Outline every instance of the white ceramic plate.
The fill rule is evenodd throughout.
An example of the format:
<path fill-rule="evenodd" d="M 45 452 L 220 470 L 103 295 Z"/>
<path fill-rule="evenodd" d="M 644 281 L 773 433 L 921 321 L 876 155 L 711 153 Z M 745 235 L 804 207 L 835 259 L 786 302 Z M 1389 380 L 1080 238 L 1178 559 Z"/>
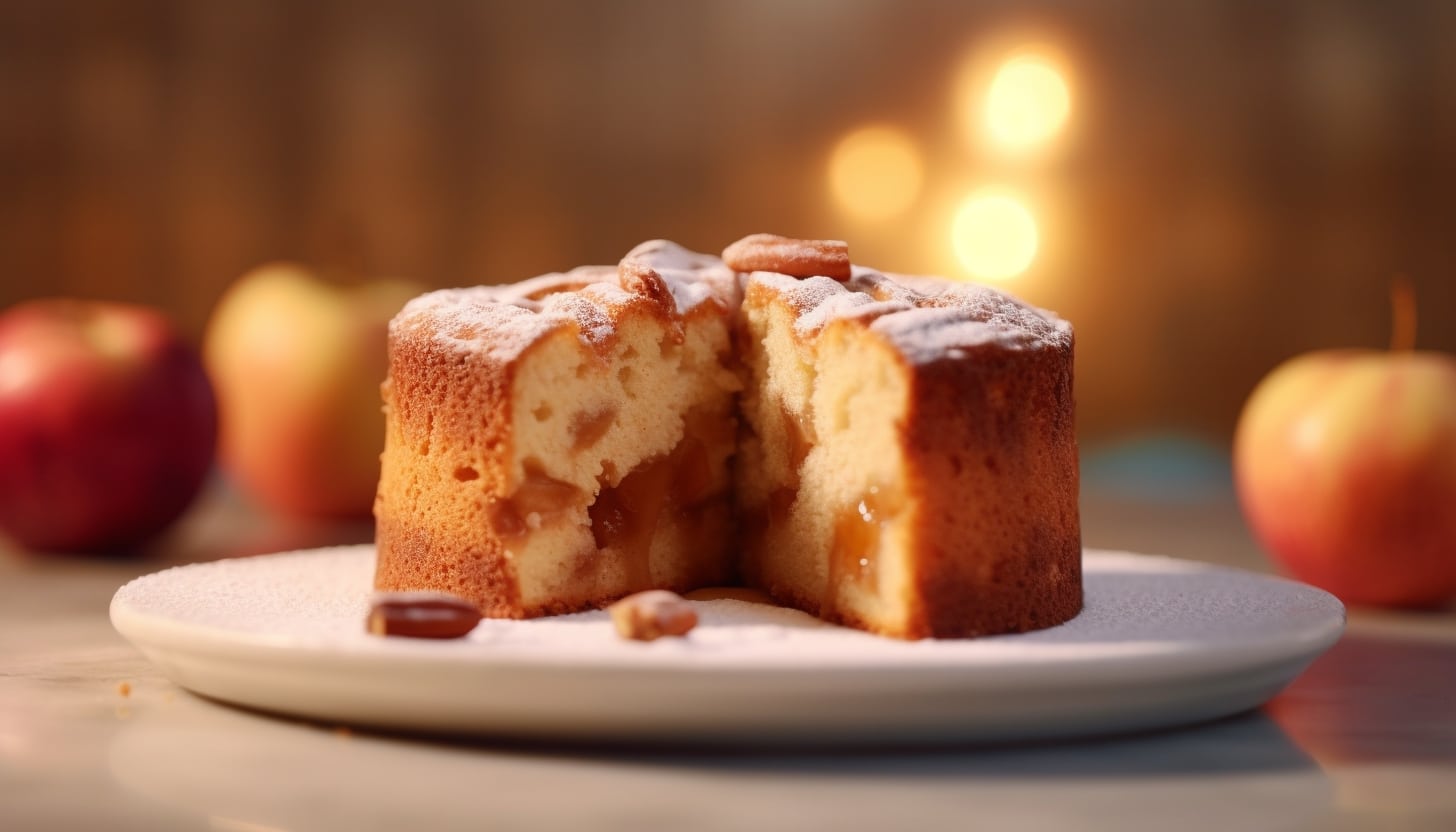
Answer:
<path fill-rule="evenodd" d="M 577 741 L 812 744 L 957 742 L 1065 737 L 1161 727 L 1210 719 L 1257 707 L 1280 690 L 1341 635 L 1343 606 L 1328 593 L 1291 581 L 1167 558 L 1095 551 L 1084 554 L 1086 609 L 1064 626 L 1026 634 L 957 641 L 899 642 L 829 625 L 793 610 L 736 600 L 697 601 L 701 624 L 688 638 L 642 643 L 619 641 L 603 611 L 528 621 L 484 621 L 467 639 L 440 642 L 372 637 L 364 631 L 374 556 L 373 546 L 356 546 L 187 565 L 140 578 L 119 589 L 111 605 L 112 624 L 178 685 L 222 701 L 321 721 L 419 731 Z"/>

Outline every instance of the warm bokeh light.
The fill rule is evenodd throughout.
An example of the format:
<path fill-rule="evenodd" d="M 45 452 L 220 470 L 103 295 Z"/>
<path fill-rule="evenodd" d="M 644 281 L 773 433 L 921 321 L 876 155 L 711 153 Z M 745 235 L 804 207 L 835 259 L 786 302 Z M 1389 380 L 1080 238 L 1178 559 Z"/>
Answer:
<path fill-rule="evenodd" d="M 1002 65 L 991 82 L 985 101 L 985 120 L 991 134 L 1000 144 L 1019 149 L 1039 145 L 1050 139 L 1066 124 L 1070 111 L 1070 93 L 1063 73 L 1048 59 L 1034 55 L 1019 55 Z"/>
<path fill-rule="evenodd" d="M 955 213 L 951 227 L 952 244 L 962 265 L 975 277 L 990 280 L 1006 280 L 1018 276 L 1028 268 L 1037 253 L 1039 239 L 1036 221 L 1027 207 L 1013 195 L 999 190 L 980 190 L 968 196 Z"/>
<path fill-rule="evenodd" d="M 844 137 L 833 150 L 829 166 L 830 185 L 837 204 L 847 215 L 867 221 L 888 219 L 906 211 L 919 193 L 922 181 L 922 163 L 915 145 L 908 135 L 893 127 L 871 126 L 858 129 Z"/>

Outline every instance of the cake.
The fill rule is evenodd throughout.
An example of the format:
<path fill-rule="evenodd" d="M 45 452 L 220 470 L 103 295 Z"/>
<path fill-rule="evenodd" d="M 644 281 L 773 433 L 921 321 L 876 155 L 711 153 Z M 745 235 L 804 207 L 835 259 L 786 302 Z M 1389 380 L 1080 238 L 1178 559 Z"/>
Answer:
<path fill-rule="evenodd" d="M 390 373 L 383 387 L 387 435 L 376 507 L 378 559 L 375 583 L 380 590 L 439 590 L 466 597 L 490 617 L 530 617 L 602 607 L 629 593 L 650 589 L 679 590 L 741 582 L 827 620 L 898 638 L 963 637 L 1050 627 L 1078 614 L 1082 598 L 1072 382 L 1073 336 L 1068 323 L 985 286 L 852 268 L 844 244 L 754 236 L 729 247 L 721 260 L 657 240 L 635 248 L 615 267 L 585 267 L 508 286 L 436 291 L 411 301 L 390 324 Z"/>
<path fill-rule="evenodd" d="M 599 607 L 633 591 L 649 588 L 681 590 L 732 580 L 736 572 L 729 465 L 736 434 L 735 396 L 741 386 L 732 356 L 733 328 L 740 293 L 735 275 L 720 262 L 659 241 L 638 247 L 616 268 L 587 267 L 506 286 L 438 291 L 408 302 L 389 327 L 389 375 L 383 386 L 387 430 L 375 515 L 378 552 L 376 586 L 382 590 L 437 589 L 469 599 L 488 617 L 530 617 Z"/>

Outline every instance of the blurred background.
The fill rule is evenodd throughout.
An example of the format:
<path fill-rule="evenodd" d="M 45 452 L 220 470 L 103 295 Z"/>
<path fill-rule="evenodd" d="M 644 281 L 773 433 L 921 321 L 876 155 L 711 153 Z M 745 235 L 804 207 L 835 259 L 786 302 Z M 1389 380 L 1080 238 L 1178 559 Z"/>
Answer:
<path fill-rule="evenodd" d="M 751 231 L 847 239 L 857 261 L 889 270 L 939 273 L 998 284 L 1071 320 L 1077 326 L 1079 419 L 1085 449 L 1136 439 L 1206 447 L 1216 467 L 1252 385 L 1282 359 L 1313 348 L 1386 344 L 1391 279 L 1407 275 L 1419 298 L 1421 347 L 1456 351 L 1456 48 L 1456 2 L 1006 2 L 839 0 L 680 2 L 143 2 L 9 0 L 0 6 L 0 305 L 58 293 L 159 304 L 195 339 L 226 285 L 260 262 L 294 258 L 342 273 L 410 278 L 427 287 L 506 282 L 583 263 L 612 263 L 640 240 L 662 236 L 710 252 Z"/>

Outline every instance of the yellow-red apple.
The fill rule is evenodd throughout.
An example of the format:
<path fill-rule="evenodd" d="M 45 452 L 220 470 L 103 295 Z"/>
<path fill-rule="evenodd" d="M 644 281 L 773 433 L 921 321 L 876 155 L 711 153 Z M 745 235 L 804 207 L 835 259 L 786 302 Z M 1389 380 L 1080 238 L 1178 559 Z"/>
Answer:
<path fill-rule="evenodd" d="M 240 277 L 222 297 L 209 324 L 204 345 L 205 361 L 218 393 L 221 416 L 220 452 L 223 466 L 247 494 L 280 513 L 303 517 L 365 517 L 370 513 L 378 477 L 383 438 L 380 386 L 386 371 L 387 322 L 420 288 L 400 281 L 371 281 L 347 286 L 329 282 L 307 268 L 292 264 L 271 264 Z"/>
<path fill-rule="evenodd" d="M 1447 354 L 1401 350 L 1387 352 L 1350 350 L 1309 353 L 1284 363 L 1263 380 L 1246 403 L 1236 431 L 1234 459 L 1237 486 L 1244 513 L 1260 542 L 1292 576 L 1325 589 L 1355 605 L 1428 606 L 1456 597 L 1456 359 Z"/>
<path fill-rule="evenodd" d="M 196 496 L 213 461 L 218 423 L 214 395 L 195 349 L 180 338 L 167 318 L 153 309 L 133 305 L 48 298 L 17 305 L 0 315 L 0 527 L 24 547 L 39 551 L 91 551 L 124 548 L 144 541 L 171 524 Z"/>

